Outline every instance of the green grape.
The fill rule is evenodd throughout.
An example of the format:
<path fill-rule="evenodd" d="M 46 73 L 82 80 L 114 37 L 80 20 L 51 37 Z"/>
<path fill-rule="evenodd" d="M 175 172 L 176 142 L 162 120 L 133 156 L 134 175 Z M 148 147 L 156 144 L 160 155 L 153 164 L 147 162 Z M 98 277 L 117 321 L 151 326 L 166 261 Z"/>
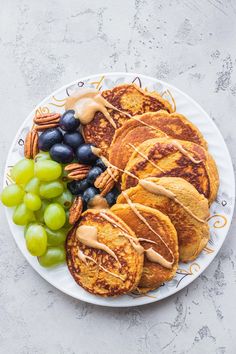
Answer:
<path fill-rule="evenodd" d="M 26 159 L 22 159 L 16 165 L 15 164 L 11 170 L 11 176 L 14 181 L 18 184 L 26 184 L 34 175 L 34 161 L 32 160 Z"/>
<path fill-rule="evenodd" d="M 41 266 L 46 267 L 50 267 L 55 266 L 59 264 L 64 263 L 66 258 L 65 250 L 64 246 L 58 246 L 56 247 L 49 247 L 45 253 L 45 254 L 39 257 L 38 260 Z"/>
<path fill-rule="evenodd" d="M 39 178 L 40 181 L 53 181 L 59 178 L 62 172 L 62 168 L 60 164 L 54 161 L 48 160 L 40 160 L 35 163 L 35 176 Z"/>
<path fill-rule="evenodd" d="M 45 182 L 40 185 L 40 196 L 44 198 L 49 199 L 56 197 L 62 194 L 64 188 L 62 183 L 58 181 L 53 181 L 51 182 Z"/>
<path fill-rule="evenodd" d="M 61 195 L 53 200 L 54 202 L 58 203 L 63 206 L 64 209 L 69 209 L 72 204 L 73 198 L 73 197 L 70 191 L 69 190 L 65 190 Z"/>
<path fill-rule="evenodd" d="M 53 203 L 48 206 L 47 207 L 44 214 L 44 219 L 45 223 L 49 228 L 53 230 L 57 230 L 64 226 L 66 219 L 65 211 L 64 210 L 60 204 L 56 203 Z"/>
<path fill-rule="evenodd" d="M 21 203 L 23 199 L 24 193 L 23 189 L 19 186 L 15 184 L 11 184 L 13 185 L 6 186 L 2 192 L 1 196 L 1 200 L 4 205 L 8 207 L 12 207 L 17 205 Z"/>
<path fill-rule="evenodd" d="M 45 152 L 41 151 L 35 156 L 34 161 L 36 162 L 40 160 L 49 160 L 51 159 L 50 156 L 49 152 Z"/>
<path fill-rule="evenodd" d="M 24 197 L 24 202 L 28 209 L 31 210 L 35 211 L 40 209 L 42 203 L 41 200 L 38 195 L 31 193 L 26 193 Z"/>
<path fill-rule="evenodd" d="M 46 252 L 47 246 L 47 234 L 43 226 L 36 224 L 34 224 L 29 226 L 26 232 L 25 238 L 26 240 L 26 245 L 29 252 L 34 256 L 41 256 Z"/>
<path fill-rule="evenodd" d="M 45 229 L 47 233 L 47 238 L 48 246 L 55 246 L 63 244 L 65 242 L 67 235 L 67 230 L 66 228 L 62 228 L 58 230 L 51 230 L 50 228 L 46 227 L 45 228 Z"/>
<path fill-rule="evenodd" d="M 25 204 L 23 203 L 19 205 L 15 208 L 15 210 L 13 214 L 13 222 L 17 225 L 25 225 L 29 222 L 33 220 L 34 216 L 33 212 L 27 208 Z"/>
<path fill-rule="evenodd" d="M 33 222 L 29 222 L 24 228 L 24 238 L 26 235 L 26 233 L 29 227 L 33 225 L 37 225 L 35 221 L 31 221 Z"/>
<path fill-rule="evenodd" d="M 40 181 L 37 177 L 33 177 L 26 185 L 25 187 L 25 191 L 29 193 L 33 193 L 37 195 L 39 194 L 39 191 Z"/>
<path fill-rule="evenodd" d="M 44 213 L 46 209 L 46 208 L 49 204 L 49 201 L 43 200 L 42 199 L 42 203 L 41 206 L 39 210 L 35 211 L 35 214 L 34 212 L 37 221 L 40 223 L 44 223 Z"/>

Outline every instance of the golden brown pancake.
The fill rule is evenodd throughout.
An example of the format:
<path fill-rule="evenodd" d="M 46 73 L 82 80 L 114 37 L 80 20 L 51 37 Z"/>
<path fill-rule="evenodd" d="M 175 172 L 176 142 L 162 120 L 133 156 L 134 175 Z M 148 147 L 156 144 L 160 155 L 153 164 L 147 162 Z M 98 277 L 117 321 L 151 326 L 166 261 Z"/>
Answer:
<path fill-rule="evenodd" d="M 175 275 L 178 264 L 178 242 L 176 230 L 168 217 L 159 211 L 155 209 L 136 203 L 133 204 L 133 205 L 156 233 L 155 233 L 142 221 L 139 218 L 128 204 L 115 204 L 111 209 L 111 211 L 124 221 L 135 233 L 138 238 L 142 238 L 156 242 L 156 244 L 148 243 L 150 242 L 140 241 L 140 244 L 146 249 L 152 248 L 170 262 L 173 262 L 173 266 L 169 269 L 158 263 L 149 261 L 146 255 L 144 257 L 144 263 L 142 276 L 138 286 L 138 290 L 143 293 L 155 289 L 165 282 L 171 280 Z M 160 238 L 156 235 L 160 235 Z M 164 244 L 162 240 L 164 240 Z"/>
<path fill-rule="evenodd" d="M 203 222 L 209 217 L 209 211 L 207 199 L 195 189 L 192 185 L 182 178 L 168 177 L 159 178 L 151 177 L 146 179 L 146 181 L 152 182 L 159 187 L 160 186 L 175 195 L 175 200 L 160 193 L 156 194 L 149 191 L 140 184 L 141 180 L 138 185 L 125 191 L 125 192 L 133 203 L 139 203 L 159 210 L 168 216 L 175 227 L 178 236 L 180 260 L 184 262 L 194 260 L 206 245 L 209 239 L 209 228 L 207 222 Z M 117 199 L 117 203 L 127 203 L 126 199 L 121 193 Z"/>
<path fill-rule="evenodd" d="M 134 84 L 125 84 L 117 86 L 110 90 L 106 90 L 102 92 L 102 96 L 115 107 L 131 115 L 131 116 L 140 114 L 151 111 L 157 111 L 161 109 L 167 110 L 168 112 L 172 112 L 172 108 L 169 102 L 161 97 L 158 93 L 145 91 Z M 86 143 L 90 143 L 102 149 L 103 156 L 108 156 L 108 150 L 116 130 L 108 121 L 101 112 L 97 112 L 94 117 L 91 123 L 88 124 L 83 127 L 83 132 Z M 127 115 L 111 109 L 108 110 L 116 125 L 117 129 L 123 125 L 126 121 L 130 119 Z"/>
<path fill-rule="evenodd" d="M 197 127 L 181 114 L 175 112 L 170 114 L 167 111 L 161 110 L 157 112 L 150 112 L 137 116 L 135 116 L 127 121 L 115 132 L 109 152 L 109 161 L 114 165 L 122 169 L 124 169 L 129 159 L 133 152 L 133 150 L 129 144 L 133 145 L 136 147 L 146 140 L 154 138 L 159 138 L 168 136 L 176 139 L 190 141 L 202 146 L 207 150 L 207 144 Z"/>
<path fill-rule="evenodd" d="M 176 177 L 180 177 L 186 180 L 190 183 L 202 194 L 212 203 L 215 199 L 218 191 L 219 183 L 218 171 L 215 163 L 210 154 L 202 147 L 192 142 L 175 140 L 166 138 L 162 138 L 158 139 L 151 139 L 144 142 L 138 146 L 138 152 L 134 151 L 125 169 L 139 178 L 145 178 L 150 176 L 161 177 L 165 176 Z M 122 177 L 122 189 L 124 190 L 134 186 L 138 183 L 138 180 L 124 173 Z M 140 153 L 145 156 L 140 156 Z"/>
<path fill-rule="evenodd" d="M 130 242 L 127 238 L 120 236 L 122 230 L 133 237 L 136 237 L 132 230 L 117 216 L 108 210 L 87 210 L 82 216 L 80 223 L 71 230 L 68 235 L 66 244 L 67 260 L 68 267 L 75 281 L 90 293 L 106 297 L 120 295 L 128 293 L 134 290 L 138 284 L 142 273 L 143 263 L 143 255 L 141 255 L 131 246 Z M 114 257 L 103 250 L 87 246 L 79 240 L 76 233 L 81 226 L 93 226 L 97 232 L 97 240 L 104 245 L 108 246 L 114 253 L 118 260 L 118 262 Z M 111 221 L 107 221 L 100 213 L 104 213 Z M 81 259 L 81 253 L 87 257 L 86 262 Z M 113 225 L 118 223 L 119 227 Z"/>

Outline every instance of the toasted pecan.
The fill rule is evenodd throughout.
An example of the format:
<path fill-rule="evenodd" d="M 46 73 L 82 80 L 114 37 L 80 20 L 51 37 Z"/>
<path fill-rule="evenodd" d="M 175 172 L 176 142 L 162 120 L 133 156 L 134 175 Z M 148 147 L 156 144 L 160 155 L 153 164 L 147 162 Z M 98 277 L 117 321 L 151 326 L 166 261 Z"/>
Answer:
<path fill-rule="evenodd" d="M 69 211 L 69 223 L 72 225 L 76 223 L 79 219 L 82 213 L 83 209 L 83 201 L 81 196 L 76 196 Z"/>
<path fill-rule="evenodd" d="M 35 124 L 39 125 L 43 124 L 42 125 L 54 122 L 59 122 L 61 115 L 60 113 L 48 113 L 44 114 L 35 116 L 33 121 L 34 121 Z"/>
<path fill-rule="evenodd" d="M 59 123 L 49 123 L 51 124 L 39 125 L 35 126 L 35 128 L 34 128 L 36 131 L 43 132 L 43 131 L 48 129 L 51 128 L 55 128 L 59 127 Z"/>
<path fill-rule="evenodd" d="M 84 164 L 77 163 L 73 163 L 71 164 L 70 164 L 65 167 L 65 171 L 69 172 L 67 177 L 70 179 L 75 180 L 81 180 L 85 178 L 88 174 L 91 168 L 92 167 Z"/>
<path fill-rule="evenodd" d="M 29 159 L 31 159 L 35 158 L 35 157 L 39 151 L 38 144 L 38 133 L 35 129 L 31 129 L 26 136 L 24 144 L 24 156 Z"/>
<path fill-rule="evenodd" d="M 105 185 L 103 189 L 100 190 L 100 195 L 103 197 L 107 195 L 113 188 L 115 186 L 115 182 L 113 181 L 108 182 L 106 185 Z"/>
<path fill-rule="evenodd" d="M 119 172 L 117 169 L 110 167 L 109 167 L 100 175 L 99 175 L 95 181 L 94 186 L 99 189 L 100 189 L 101 193 L 100 192 L 101 196 L 105 196 L 108 192 L 112 190 L 119 178 L 120 173 Z"/>
<path fill-rule="evenodd" d="M 35 116 L 33 120 L 36 126 L 35 125 L 35 130 L 39 131 L 43 131 L 49 128 L 54 128 L 59 126 L 59 123 L 61 115 L 60 113 L 45 113 L 47 114 L 37 115 Z"/>

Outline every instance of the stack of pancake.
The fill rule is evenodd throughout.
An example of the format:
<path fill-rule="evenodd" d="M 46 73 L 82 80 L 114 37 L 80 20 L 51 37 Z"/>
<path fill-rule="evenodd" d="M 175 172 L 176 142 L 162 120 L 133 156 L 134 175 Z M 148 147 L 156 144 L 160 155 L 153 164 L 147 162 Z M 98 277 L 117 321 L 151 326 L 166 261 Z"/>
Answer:
<path fill-rule="evenodd" d="M 197 127 L 181 114 L 174 112 L 169 102 L 163 99 L 158 93 L 145 91 L 133 84 L 118 86 L 101 94 L 113 105 L 130 116 L 110 109 L 109 113 L 116 122 L 118 129 L 113 128 L 100 112 L 95 114 L 93 121 L 84 127 L 84 139 L 100 148 L 113 167 L 122 171 L 118 184 L 121 192 L 115 205 L 109 210 L 88 210 L 83 214 L 79 224 L 69 233 L 67 240 L 67 261 L 70 272 L 78 284 L 91 293 L 103 296 L 115 296 L 135 291 L 145 293 L 158 287 L 175 276 L 179 261 L 186 262 L 194 260 L 206 245 L 209 239 L 209 228 L 207 222 L 209 215 L 209 207 L 216 197 L 219 185 L 219 179 L 216 164 L 207 149 L 207 143 Z M 116 256 L 110 254 L 98 247 L 93 247 L 77 238 L 77 230 L 82 224 L 96 227 L 98 241 L 111 249 Z"/>

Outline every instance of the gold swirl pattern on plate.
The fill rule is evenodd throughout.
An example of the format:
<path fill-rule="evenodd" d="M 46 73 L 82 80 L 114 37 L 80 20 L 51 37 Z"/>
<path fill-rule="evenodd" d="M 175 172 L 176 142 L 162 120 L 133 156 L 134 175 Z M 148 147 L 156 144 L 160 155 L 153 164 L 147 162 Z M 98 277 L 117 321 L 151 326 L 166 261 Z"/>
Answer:
<path fill-rule="evenodd" d="M 15 183 L 11 177 L 11 170 L 13 166 L 7 166 L 6 181 L 6 185 L 10 184 L 14 184 Z"/>
<path fill-rule="evenodd" d="M 214 249 L 211 249 L 211 248 L 207 246 L 203 248 L 203 252 L 204 251 L 208 254 L 214 253 Z"/>
<path fill-rule="evenodd" d="M 198 272 L 200 269 L 201 268 L 199 264 L 195 262 L 190 265 L 188 271 L 187 269 L 183 269 L 179 268 L 176 273 L 177 274 L 183 275 L 182 276 L 179 280 L 176 285 L 176 289 L 177 288 L 184 278 L 190 275 L 194 275 L 194 274 L 198 273 Z"/>
<path fill-rule="evenodd" d="M 164 96 L 166 96 L 166 99 L 171 103 L 173 111 L 174 113 L 176 110 L 176 102 L 170 90 L 168 89 L 164 90 L 161 94 L 161 95 L 164 99 Z M 171 99 L 171 102 L 168 100 Z"/>
<path fill-rule="evenodd" d="M 58 99 L 54 96 L 52 96 L 52 99 L 58 103 L 50 102 L 49 104 L 53 106 L 60 107 L 60 108 L 65 106 L 66 101 L 67 97 L 66 97 L 62 99 Z"/>
<path fill-rule="evenodd" d="M 207 219 L 208 223 L 211 219 L 218 218 L 213 224 L 213 227 L 216 228 L 223 228 L 227 223 L 227 219 L 224 215 L 220 214 L 216 214 L 212 215 Z"/>
<path fill-rule="evenodd" d="M 103 77 L 102 75 L 98 81 L 89 82 L 91 83 L 89 84 L 95 85 L 95 88 L 100 90 L 102 86 L 100 86 L 102 83 L 105 77 L 104 74 Z"/>
<path fill-rule="evenodd" d="M 177 273 L 178 272 L 180 274 L 188 275 L 192 275 L 196 273 L 200 270 L 200 265 L 197 263 L 195 262 L 190 265 L 188 270 L 184 269 L 178 269 Z"/>
<path fill-rule="evenodd" d="M 50 113 L 50 109 L 46 106 L 41 106 L 40 108 L 39 106 L 35 112 L 35 116 L 38 117 L 36 116 L 41 116 L 41 115 Z"/>

